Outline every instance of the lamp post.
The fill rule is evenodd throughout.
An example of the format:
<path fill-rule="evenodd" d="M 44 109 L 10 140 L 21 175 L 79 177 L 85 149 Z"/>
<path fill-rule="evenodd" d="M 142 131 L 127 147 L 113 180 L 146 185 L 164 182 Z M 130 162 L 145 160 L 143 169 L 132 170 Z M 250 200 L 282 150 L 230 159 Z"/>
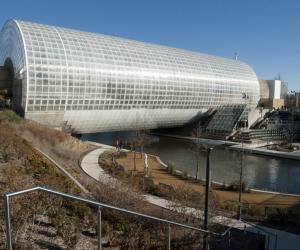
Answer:
<path fill-rule="evenodd" d="M 197 182 L 198 179 L 199 163 L 199 152 L 200 154 L 199 150 L 200 152 L 199 136 L 200 136 L 199 130 L 200 128 L 198 124 L 197 131 L 197 144 L 196 151 L 197 149 L 196 153 L 197 161 L 196 171 L 196 175 L 195 178 Z"/>
<path fill-rule="evenodd" d="M 204 211 L 204 220 L 203 227 L 206 231 L 208 229 L 209 219 L 209 193 L 211 190 L 211 171 L 210 166 L 211 154 L 212 150 L 218 146 L 220 146 L 224 143 L 217 141 L 210 141 L 212 142 L 207 142 L 201 143 L 206 152 L 206 169 L 205 188 L 205 192 Z M 203 239 L 203 250 L 205 250 L 209 249 L 208 238 L 208 234 L 204 234 Z M 198 138 L 197 145 L 200 146 L 200 141 Z"/>
<path fill-rule="evenodd" d="M 211 152 L 213 148 L 212 147 L 208 147 L 206 151 L 207 151 L 206 166 L 206 177 L 205 184 L 205 198 L 204 217 L 204 230 L 208 230 L 208 219 L 209 213 L 208 215 L 209 209 L 209 193 L 211 185 L 210 176 L 210 158 Z M 203 250 L 207 250 L 208 248 L 208 241 L 207 243 L 208 235 L 206 234 L 204 234 L 203 243 Z"/>

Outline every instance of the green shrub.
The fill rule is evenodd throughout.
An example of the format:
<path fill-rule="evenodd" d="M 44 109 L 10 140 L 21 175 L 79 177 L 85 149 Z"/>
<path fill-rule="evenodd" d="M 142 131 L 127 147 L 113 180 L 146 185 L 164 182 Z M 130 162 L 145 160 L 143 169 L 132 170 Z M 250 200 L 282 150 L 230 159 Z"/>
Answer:
<path fill-rule="evenodd" d="M 168 162 L 167 165 L 168 172 L 169 174 L 173 174 L 175 170 L 175 164 L 171 162 Z"/>

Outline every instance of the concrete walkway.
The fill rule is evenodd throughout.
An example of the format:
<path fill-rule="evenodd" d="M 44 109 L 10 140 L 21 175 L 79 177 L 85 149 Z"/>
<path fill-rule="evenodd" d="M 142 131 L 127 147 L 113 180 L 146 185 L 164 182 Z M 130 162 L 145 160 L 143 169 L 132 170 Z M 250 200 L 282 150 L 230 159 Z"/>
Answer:
<path fill-rule="evenodd" d="M 99 156 L 107 150 L 116 149 L 113 147 L 101 144 L 97 144 L 97 146 L 101 146 L 101 148 L 98 148 L 88 153 L 82 158 L 81 163 L 81 167 L 85 173 L 94 179 L 103 183 L 107 184 L 111 184 L 113 183 L 124 188 L 128 188 L 119 181 L 105 172 L 101 167 L 98 162 Z M 184 210 L 186 214 L 189 214 L 199 218 L 203 218 L 203 211 L 188 207 L 183 207 L 176 203 L 153 195 L 146 194 L 141 196 L 148 202 L 165 209 L 168 209 L 174 211 L 182 211 Z"/>
<path fill-rule="evenodd" d="M 219 146 L 221 145 L 228 146 L 240 144 L 238 142 L 234 142 L 225 140 L 221 140 L 204 138 L 192 137 L 178 135 L 159 133 L 152 133 L 152 135 L 155 135 L 163 137 L 167 137 L 177 139 L 185 140 L 195 142 L 197 142 L 201 144 L 213 146 Z"/>
<path fill-rule="evenodd" d="M 81 167 L 85 173 L 94 179 L 98 181 L 100 181 L 106 184 L 112 181 L 113 181 L 114 178 L 113 178 L 108 174 L 100 167 L 99 166 L 98 160 L 100 155 L 106 151 L 111 149 L 113 148 L 109 146 L 105 146 L 105 147 L 98 148 L 88 153 L 82 158 L 81 163 Z"/>
<path fill-rule="evenodd" d="M 256 154 L 274 157 L 289 159 L 296 160 L 300 160 L 300 152 L 299 150 L 292 152 L 284 152 L 272 150 L 270 150 L 263 148 L 255 148 L 252 146 L 251 145 L 249 146 L 245 144 L 243 146 L 240 144 L 238 145 L 233 145 L 229 147 L 229 149 L 239 151 L 243 151 L 247 153 Z"/>
<path fill-rule="evenodd" d="M 221 216 L 217 216 L 210 219 L 211 222 L 222 224 L 229 227 L 232 227 L 243 230 L 245 229 L 252 232 L 258 232 L 267 236 L 270 235 L 269 249 L 274 249 L 277 244 L 277 250 L 298 250 L 300 243 L 300 235 L 290 233 L 266 227 L 255 225 L 251 225 L 246 222 Z M 103 147 L 97 149 L 90 152 L 84 156 L 81 162 L 81 166 L 84 171 L 91 177 L 98 181 L 105 183 L 109 183 L 113 182 L 121 184 L 119 183 L 121 182 L 114 178 L 109 175 L 99 166 L 98 161 L 100 155 L 107 150 L 115 149 L 110 146 L 100 144 L 96 144 Z M 146 194 L 142 196 L 146 201 L 152 204 L 160 207 L 166 209 L 187 214 L 194 216 L 198 218 L 203 218 L 203 211 L 194 208 L 182 206 L 173 202 L 160 197 L 155 196 Z"/>

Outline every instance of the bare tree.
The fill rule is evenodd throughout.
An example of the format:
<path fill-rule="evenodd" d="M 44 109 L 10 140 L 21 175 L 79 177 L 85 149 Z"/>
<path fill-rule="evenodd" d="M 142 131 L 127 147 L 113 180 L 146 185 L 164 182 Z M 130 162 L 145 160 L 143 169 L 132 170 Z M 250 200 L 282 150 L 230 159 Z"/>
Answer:
<path fill-rule="evenodd" d="M 133 151 L 133 155 L 134 155 L 133 159 L 134 165 L 134 171 L 136 171 L 136 164 L 137 152 L 139 152 L 140 158 L 143 158 L 144 150 L 145 147 L 156 141 L 157 141 L 157 137 L 153 136 L 150 135 L 148 131 L 144 130 L 138 130 L 134 132 L 132 132 L 130 139 L 131 151 Z"/>
<path fill-rule="evenodd" d="M 196 128 L 193 131 L 193 136 L 198 138 L 196 140 L 192 145 L 190 149 L 195 155 L 196 159 L 196 163 L 195 178 L 197 180 L 199 176 L 198 176 L 200 165 L 200 156 L 203 151 L 204 153 L 205 147 L 200 143 L 201 127 L 199 123 L 198 123 Z"/>

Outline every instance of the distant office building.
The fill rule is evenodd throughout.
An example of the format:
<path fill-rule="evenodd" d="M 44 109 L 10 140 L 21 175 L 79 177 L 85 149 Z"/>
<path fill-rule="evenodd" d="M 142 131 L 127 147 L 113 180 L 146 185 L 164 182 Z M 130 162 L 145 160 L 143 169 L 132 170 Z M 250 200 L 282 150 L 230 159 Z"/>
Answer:
<path fill-rule="evenodd" d="M 281 108 L 285 105 L 285 101 L 284 101 L 287 94 L 287 83 L 282 81 L 283 80 L 259 80 L 260 90 L 260 106 L 271 109 L 274 108 Z"/>
<path fill-rule="evenodd" d="M 145 129 L 180 126 L 210 109 L 224 106 L 245 103 L 243 93 L 247 94 L 248 98 L 247 103 L 250 107 L 256 107 L 259 99 L 259 84 L 255 73 L 245 62 L 207 55 L 169 47 L 134 41 L 126 39 L 21 21 L 10 20 L 4 26 L 0 35 L 0 65 L 11 72 L 12 77 L 9 91 L 12 97 L 11 103 L 12 107 L 27 118 L 51 126 L 78 133 L 120 130 Z"/>

